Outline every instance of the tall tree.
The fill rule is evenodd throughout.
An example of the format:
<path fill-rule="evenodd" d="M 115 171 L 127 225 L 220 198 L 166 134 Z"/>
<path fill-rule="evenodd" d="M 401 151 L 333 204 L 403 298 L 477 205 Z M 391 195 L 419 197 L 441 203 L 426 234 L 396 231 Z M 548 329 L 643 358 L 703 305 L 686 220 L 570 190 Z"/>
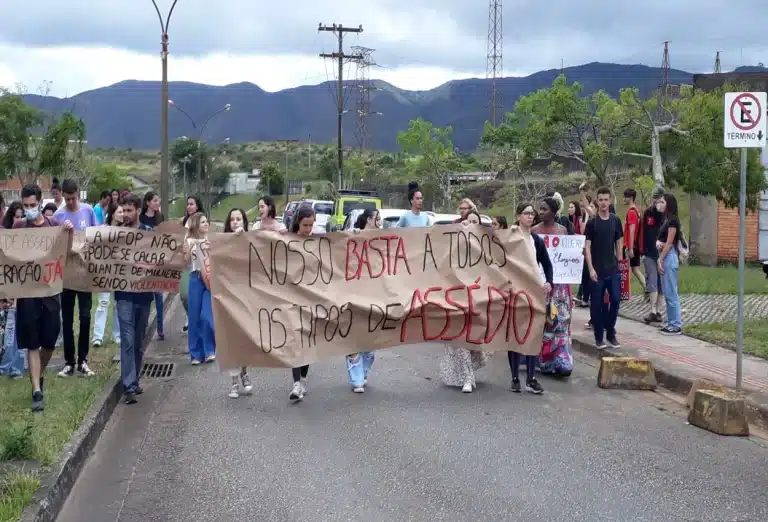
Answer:
<path fill-rule="evenodd" d="M 397 134 L 397 141 L 403 152 L 413 156 L 406 165 L 409 172 L 420 183 L 422 190 L 427 198 L 444 205 L 449 189 L 449 174 L 456 166 L 457 161 L 453 148 L 453 144 L 449 137 L 454 130 L 449 126 L 442 128 L 436 127 L 431 123 L 420 118 L 410 121 L 408 129 Z"/>

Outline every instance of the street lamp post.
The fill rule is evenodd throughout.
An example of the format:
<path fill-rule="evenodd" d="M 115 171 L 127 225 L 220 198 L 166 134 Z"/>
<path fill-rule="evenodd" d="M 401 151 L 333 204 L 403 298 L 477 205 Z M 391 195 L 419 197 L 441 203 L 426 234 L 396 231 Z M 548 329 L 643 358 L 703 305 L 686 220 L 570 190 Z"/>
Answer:
<path fill-rule="evenodd" d="M 197 170 L 199 178 L 202 178 L 203 174 L 202 166 L 203 166 L 202 158 L 203 134 L 206 127 L 211 120 L 220 113 L 231 111 L 231 104 L 228 103 L 223 107 L 210 115 L 199 129 L 197 143 Z M 188 118 L 195 130 L 198 130 L 198 127 L 194 119 L 182 108 L 173 101 L 173 100 L 168 99 L 167 104 L 177 109 Z M 207 173 L 203 184 L 205 193 L 203 195 L 206 205 L 209 206 L 208 204 L 210 195 L 208 193 L 207 180 L 208 178 Z"/>
<path fill-rule="evenodd" d="M 161 196 L 161 211 L 164 216 L 168 216 L 169 208 L 169 153 L 168 130 L 168 73 L 167 69 L 168 47 L 168 28 L 170 20 L 176 4 L 178 0 L 174 0 L 171 6 L 165 21 L 162 16 L 155 0 L 151 0 L 157 13 L 161 28 L 161 60 L 162 64 L 161 111 L 161 182 L 160 190 Z"/>

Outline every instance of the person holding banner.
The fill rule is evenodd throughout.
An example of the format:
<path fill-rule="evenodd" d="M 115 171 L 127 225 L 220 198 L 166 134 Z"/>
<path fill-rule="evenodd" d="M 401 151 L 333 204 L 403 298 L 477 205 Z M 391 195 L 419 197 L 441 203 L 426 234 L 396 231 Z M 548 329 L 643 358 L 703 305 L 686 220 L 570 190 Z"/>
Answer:
<path fill-rule="evenodd" d="M 126 404 L 136 404 L 137 396 L 143 393 L 139 380 L 145 349 L 145 333 L 147 328 L 153 296 L 153 292 L 135 292 L 115 291 L 115 297 L 120 330 L 120 351 L 121 379 L 124 391 L 124 400 Z M 146 230 L 146 226 L 140 223 L 139 216 L 141 208 L 141 198 L 131 193 L 121 196 L 120 203 L 123 213 L 123 227 Z"/>
<path fill-rule="evenodd" d="M 531 231 L 536 213 L 531 203 L 524 202 L 519 204 L 516 210 L 517 218 L 516 224 L 523 231 L 529 234 L 528 244 L 541 271 L 543 283 L 542 290 L 547 295 L 551 292 L 553 284 L 553 267 L 542 238 Z M 526 391 L 535 394 L 542 394 L 544 390 L 535 377 L 535 372 L 538 358 L 535 354 L 531 356 L 525 356 L 526 370 Z M 513 351 L 508 351 L 508 360 L 512 376 L 511 392 L 521 393 L 522 389 L 519 377 L 519 371 L 521 355 Z M 549 322 L 549 312 L 546 318 Z"/>
<path fill-rule="evenodd" d="M 277 231 L 279 232 L 285 229 L 285 225 L 276 220 L 277 212 L 276 204 L 270 196 L 266 196 L 258 201 L 258 209 L 260 220 L 256 221 L 253 226 L 253 230 Z"/>
<path fill-rule="evenodd" d="M 312 235 L 315 219 L 315 212 L 311 205 L 305 204 L 298 207 L 291 224 L 291 233 L 306 237 Z M 304 366 L 292 368 L 293 386 L 290 394 L 289 399 L 295 402 L 301 401 L 307 393 L 307 379 L 309 364 Z"/>
<path fill-rule="evenodd" d="M 251 381 L 248 375 L 246 366 L 240 369 L 230 370 L 229 374 L 231 378 L 231 385 L 228 397 L 234 399 L 239 398 L 242 385 L 242 392 L 246 394 L 251 394 L 253 387 Z M 224 233 L 231 233 L 240 234 L 248 229 L 248 222 L 246 212 L 242 209 L 233 208 L 229 212 L 224 227 Z"/>
<path fill-rule="evenodd" d="M 345 358 L 348 374 L 350 384 L 354 393 L 364 393 L 370 369 L 375 359 L 375 354 L 371 351 L 362 351 L 357 353 L 347 355 Z M 381 218 L 378 210 L 368 208 L 359 216 L 355 225 L 355 233 L 366 228 L 376 230 L 380 228 L 381 224 Z"/>
<path fill-rule="evenodd" d="M 215 338 L 210 289 L 206 263 L 208 244 L 209 223 L 205 214 L 198 212 L 190 217 L 187 223 L 189 230 L 186 245 L 185 253 L 189 266 L 190 274 L 189 283 L 188 320 L 189 324 L 188 349 L 192 365 L 215 362 Z"/>
<path fill-rule="evenodd" d="M 118 345 L 120 345 L 120 329 L 116 301 L 113 300 L 112 292 L 102 292 L 98 294 L 98 303 L 94 318 L 93 339 L 93 347 L 100 347 L 103 345 L 108 312 L 111 300 L 113 302 L 112 329 L 112 339 Z M 110 203 L 104 218 L 104 226 L 122 226 L 123 222 L 123 208 L 118 204 L 114 205 Z"/>
<path fill-rule="evenodd" d="M 150 230 L 155 230 L 158 225 L 164 221 L 164 217 L 160 210 L 161 200 L 159 195 L 149 190 L 143 197 L 142 210 L 140 217 L 140 222 Z M 162 292 L 155 292 L 154 298 L 156 313 L 156 332 L 159 340 L 164 340 L 164 296 Z"/>
<path fill-rule="evenodd" d="M 445 345 L 445 354 L 441 360 L 440 369 L 441 379 L 446 386 L 461 387 L 463 393 L 471 393 L 477 387 L 474 372 L 484 367 L 491 353 L 467 349 L 467 348 Z M 461 223 L 466 226 L 481 224 L 480 214 L 475 210 L 469 210 L 466 214 L 466 219 Z"/>
<path fill-rule="evenodd" d="M 551 292 L 547 298 L 546 305 L 549 311 L 551 306 L 557 311 L 554 318 L 547 317 L 542 338 L 542 350 L 538 360 L 539 370 L 543 373 L 563 377 L 569 376 L 573 370 L 573 358 L 571 350 L 571 343 L 570 326 L 573 303 L 570 285 L 551 282 Z M 557 200 L 545 197 L 539 209 L 539 215 L 541 223 L 533 227 L 532 231 L 539 236 L 546 235 L 568 235 L 568 229 L 557 221 Z"/>
<path fill-rule="evenodd" d="M 185 209 L 185 215 L 181 222 L 184 227 L 189 228 L 188 221 L 191 216 L 198 212 L 205 213 L 200 197 L 187 197 L 187 203 Z M 182 273 L 182 277 L 180 283 L 180 290 L 179 294 L 186 314 L 188 310 L 188 301 L 189 279 L 190 274 L 189 270 L 184 270 Z M 183 333 L 188 331 L 188 319 L 184 323 L 182 330 Z"/>
<path fill-rule="evenodd" d="M 32 411 L 36 412 L 44 410 L 44 373 L 55 349 L 57 339 L 61 330 L 61 312 L 60 295 L 17 299 L 17 334 L 19 347 L 27 350 L 28 365 L 32 387 Z M 35 228 L 60 226 L 55 219 L 44 217 L 41 212 L 42 191 L 37 184 L 26 184 L 21 191 L 22 203 L 26 219 L 13 223 L 13 228 Z M 63 225 L 66 230 L 72 230 L 72 223 Z"/>

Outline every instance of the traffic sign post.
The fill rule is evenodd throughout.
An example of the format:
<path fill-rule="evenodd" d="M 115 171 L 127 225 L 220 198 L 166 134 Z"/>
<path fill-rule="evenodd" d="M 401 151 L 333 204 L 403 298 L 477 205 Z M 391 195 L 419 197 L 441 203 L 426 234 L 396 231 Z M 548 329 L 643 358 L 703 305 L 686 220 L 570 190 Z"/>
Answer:
<path fill-rule="evenodd" d="M 736 389 L 741 391 L 743 374 L 742 363 L 743 351 L 744 291 L 745 251 L 746 227 L 745 215 L 746 211 L 746 186 L 747 148 L 764 148 L 766 144 L 766 109 L 768 105 L 766 101 L 768 97 L 765 92 L 740 92 L 738 93 L 726 93 L 724 97 L 724 147 L 729 148 L 741 148 L 740 153 L 739 232 L 738 277 L 737 323 L 737 344 Z"/>

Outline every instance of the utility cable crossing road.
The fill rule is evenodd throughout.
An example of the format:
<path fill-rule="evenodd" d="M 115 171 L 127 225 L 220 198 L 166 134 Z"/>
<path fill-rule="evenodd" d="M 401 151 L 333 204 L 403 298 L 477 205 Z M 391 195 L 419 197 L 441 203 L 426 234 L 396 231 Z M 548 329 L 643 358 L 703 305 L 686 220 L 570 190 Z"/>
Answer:
<path fill-rule="evenodd" d="M 543 396 L 510 393 L 506 353 L 497 353 L 478 374 L 478 390 L 468 395 L 439 383 L 440 345 L 411 346 L 378 352 L 365 394 L 350 393 L 343 359 L 323 362 L 310 367 L 308 396 L 300 404 L 289 404 L 290 371 L 253 369 L 254 395 L 227 399 L 229 378 L 212 365 L 189 366 L 182 352 L 184 337 L 169 338 L 155 347 L 153 356 L 177 359 L 176 376 L 169 381 L 147 380 L 139 404 L 118 407 L 57 521 L 62 522 L 313 521 L 542 521 L 579 520 L 620 522 L 767 520 L 768 450 L 756 439 L 721 437 L 685 424 L 684 407 L 656 393 L 598 390 L 593 359 L 576 358 L 576 370 L 569 380 L 557 381 L 542 377 Z M 165 332 L 180 331 L 182 319 L 175 317 Z"/>

